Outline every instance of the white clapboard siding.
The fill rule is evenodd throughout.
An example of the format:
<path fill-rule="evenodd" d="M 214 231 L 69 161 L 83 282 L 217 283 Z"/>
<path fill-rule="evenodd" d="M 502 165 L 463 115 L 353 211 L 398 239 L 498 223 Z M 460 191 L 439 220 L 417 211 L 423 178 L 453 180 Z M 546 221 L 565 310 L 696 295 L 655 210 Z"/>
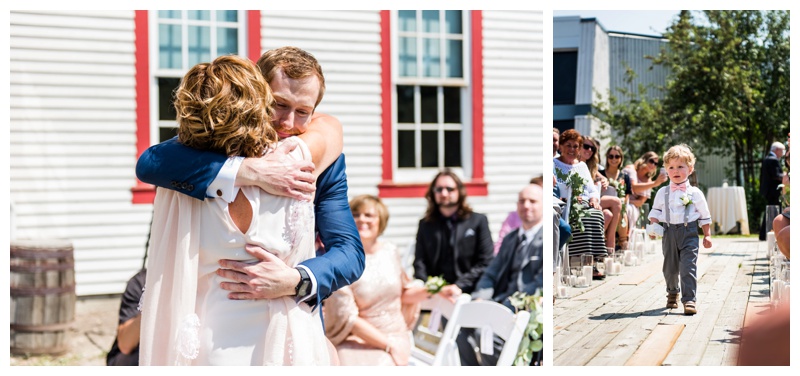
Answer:
<path fill-rule="evenodd" d="M 543 112 L 543 15 L 541 11 L 488 11 L 483 11 L 484 119 L 484 169 L 485 179 L 488 183 L 489 193 L 487 197 L 474 198 L 470 200 L 475 210 L 487 214 L 495 242 L 501 225 L 510 211 L 515 210 L 518 192 L 535 176 L 542 174 Z"/>
<path fill-rule="evenodd" d="M 122 293 L 126 281 L 141 267 L 152 210 L 150 205 L 133 205 L 130 188 L 135 185 L 136 139 L 135 56 L 133 11 L 10 11 L 10 151 L 10 198 L 14 206 L 15 238 L 61 238 L 71 240 L 75 250 L 76 294 L 83 295 Z"/>
<path fill-rule="evenodd" d="M 267 49 L 287 45 L 294 45 L 309 51 L 319 60 L 326 78 L 326 93 L 317 111 L 335 116 L 342 122 L 344 133 L 344 153 L 346 157 L 349 198 L 361 194 L 377 194 L 377 186 L 381 180 L 382 147 L 381 134 L 381 65 L 380 14 L 378 10 L 368 11 L 314 11 L 304 12 L 262 11 L 262 48 Z M 390 207 L 391 215 L 395 215 L 395 207 Z M 394 225 L 394 217 L 390 226 Z"/>

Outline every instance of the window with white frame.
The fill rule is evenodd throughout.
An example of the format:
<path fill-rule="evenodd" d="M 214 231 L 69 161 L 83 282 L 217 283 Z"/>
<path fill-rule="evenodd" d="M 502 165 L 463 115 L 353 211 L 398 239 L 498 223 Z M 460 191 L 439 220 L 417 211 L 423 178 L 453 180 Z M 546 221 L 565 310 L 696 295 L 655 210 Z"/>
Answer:
<path fill-rule="evenodd" d="M 419 180 L 420 172 L 448 167 L 468 175 L 471 153 L 471 135 L 468 130 L 469 117 L 468 46 L 467 11 L 453 10 L 400 10 L 395 12 L 396 23 L 393 54 L 395 113 L 394 121 L 395 131 L 394 159 L 395 163 L 395 181 L 408 181 Z"/>
<path fill-rule="evenodd" d="M 151 12 L 150 62 L 152 79 L 151 91 L 152 109 L 151 115 L 155 120 L 150 139 L 155 143 L 170 139 L 177 134 L 176 113 L 173 106 L 173 94 L 183 76 L 190 68 L 199 63 L 208 62 L 219 56 L 229 54 L 243 54 L 246 50 L 245 11 L 231 10 L 160 10 Z"/>

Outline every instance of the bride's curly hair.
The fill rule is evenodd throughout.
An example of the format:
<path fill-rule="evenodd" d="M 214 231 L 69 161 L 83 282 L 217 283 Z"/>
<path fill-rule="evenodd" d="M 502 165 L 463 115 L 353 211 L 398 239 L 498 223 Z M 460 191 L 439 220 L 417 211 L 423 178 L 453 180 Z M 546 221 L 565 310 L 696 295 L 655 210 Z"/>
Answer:
<path fill-rule="evenodd" d="M 250 60 L 234 55 L 225 55 L 217 58 L 212 62 L 198 64 L 187 72 L 176 91 L 174 104 L 177 114 L 179 142 L 197 149 L 217 151 L 229 156 L 240 156 L 249 157 L 260 156 L 279 139 L 271 123 L 273 112 L 272 106 L 274 101 L 270 88 L 257 67 Z"/>

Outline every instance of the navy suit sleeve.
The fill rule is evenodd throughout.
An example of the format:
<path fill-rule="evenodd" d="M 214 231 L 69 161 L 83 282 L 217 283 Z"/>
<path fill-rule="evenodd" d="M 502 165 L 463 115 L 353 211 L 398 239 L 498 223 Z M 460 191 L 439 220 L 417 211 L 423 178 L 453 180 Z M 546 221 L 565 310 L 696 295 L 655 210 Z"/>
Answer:
<path fill-rule="evenodd" d="M 513 231 L 505 236 L 502 240 L 500 248 L 497 255 L 493 258 L 482 274 L 476 285 L 475 290 L 472 294 L 473 298 L 478 298 L 488 300 L 492 300 L 497 285 L 500 277 L 508 266 L 509 262 L 509 257 L 513 257 L 512 253 L 514 246 L 515 238 L 517 236 L 517 231 Z"/>
<path fill-rule="evenodd" d="M 317 181 L 317 194 L 315 198 L 315 209 L 316 227 L 325 248 L 325 254 L 300 263 L 309 268 L 317 281 L 317 304 L 339 289 L 352 283 L 359 279 L 364 270 L 365 260 L 364 251 L 349 205 L 347 195 L 347 178 L 345 172 L 345 159 L 343 153 L 332 165 L 321 174 Z"/>
<path fill-rule="evenodd" d="M 201 200 L 206 197 L 206 190 L 216 177 L 228 157 L 220 153 L 195 149 L 181 144 L 176 136 L 171 139 L 150 147 L 139 157 L 136 167 L 136 175 L 140 181 L 160 187 L 171 189 Z"/>

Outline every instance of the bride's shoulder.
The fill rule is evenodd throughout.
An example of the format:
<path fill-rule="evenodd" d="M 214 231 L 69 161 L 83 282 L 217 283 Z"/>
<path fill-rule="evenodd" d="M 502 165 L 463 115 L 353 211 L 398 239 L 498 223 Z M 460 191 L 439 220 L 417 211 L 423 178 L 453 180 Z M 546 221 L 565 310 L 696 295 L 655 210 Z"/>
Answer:
<path fill-rule="evenodd" d="M 274 148 L 271 149 L 273 152 L 276 148 L 286 144 L 292 144 L 297 145 L 288 155 L 296 159 L 300 160 L 304 159 L 311 160 L 311 154 L 309 149 L 306 143 L 300 137 L 296 136 L 291 136 L 278 141 Z"/>

